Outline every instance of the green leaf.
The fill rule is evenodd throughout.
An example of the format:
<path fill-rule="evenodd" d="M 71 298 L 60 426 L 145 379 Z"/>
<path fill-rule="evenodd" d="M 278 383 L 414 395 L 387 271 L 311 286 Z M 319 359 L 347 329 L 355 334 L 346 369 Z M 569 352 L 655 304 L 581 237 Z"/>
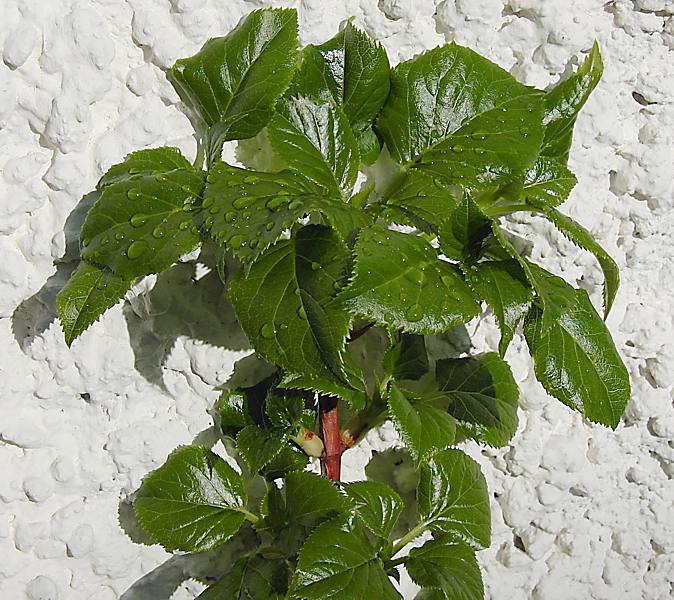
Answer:
<path fill-rule="evenodd" d="M 484 591 L 480 569 L 473 550 L 465 545 L 453 543 L 447 540 L 440 539 L 426 542 L 422 547 L 412 549 L 405 567 L 413 581 L 423 587 L 441 591 L 440 598 L 451 600 L 484 600 Z"/>
<path fill-rule="evenodd" d="M 370 210 L 381 211 L 381 216 L 385 219 L 395 223 L 409 225 L 429 233 L 436 233 L 440 223 L 450 216 L 458 204 L 452 193 L 438 177 L 432 177 L 419 170 L 411 170 L 399 179 L 389 192 L 384 204 L 372 204 Z"/>
<path fill-rule="evenodd" d="M 344 484 L 344 489 L 351 500 L 358 515 L 366 526 L 377 536 L 385 540 L 389 537 L 404 507 L 402 499 L 392 488 L 382 483 L 366 481 Z"/>
<path fill-rule="evenodd" d="M 576 177 L 564 164 L 553 158 L 539 157 L 524 179 L 523 188 L 521 194 L 522 199 L 532 202 L 539 202 L 552 207 L 558 206 L 566 200 L 578 181 Z"/>
<path fill-rule="evenodd" d="M 266 418 L 265 409 L 268 399 L 274 395 L 274 390 L 279 380 L 278 373 L 273 373 L 249 387 L 244 387 L 223 391 L 217 405 L 217 409 L 221 426 L 225 434 L 232 436 L 247 425 L 256 424 L 260 426 L 268 426 L 269 422 Z"/>
<path fill-rule="evenodd" d="M 509 255 L 518 262 L 536 293 L 536 299 L 542 309 L 541 325 L 546 331 L 555 324 L 568 307 L 571 301 L 566 289 L 567 284 L 563 281 L 521 256 L 506 236 L 501 228 L 494 222 L 491 227 L 496 239 Z"/>
<path fill-rule="evenodd" d="M 56 308 L 64 334 L 66 343 L 69 347 L 76 338 L 91 325 L 107 310 L 119 302 L 131 286 L 133 280 L 126 280 L 113 273 L 108 269 L 98 267 L 82 261 L 73 273 L 67 283 L 58 294 L 56 300 Z"/>
<path fill-rule="evenodd" d="M 516 432 L 518 420 L 517 413 L 519 390 L 507 363 L 494 353 L 487 353 L 473 357 L 441 360 L 436 363 L 436 379 L 440 390 L 450 397 L 449 413 L 456 419 L 458 428 L 464 435 L 494 447 L 501 447 L 507 444 Z"/>
<path fill-rule="evenodd" d="M 447 534 L 448 538 L 465 543 L 474 548 L 479 549 L 487 548 L 490 542 L 491 526 L 487 486 L 478 464 L 461 451 L 456 449 L 447 449 L 435 455 L 421 467 L 417 495 L 419 514 L 422 524 L 436 533 Z"/>
<path fill-rule="evenodd" d="M 429 51 L 411 60 L 399 64 L 391 73 L 391 92 L 377 121 L 377 129 L 383 137 L 394 160 L 437 176 L 447 182 L 474 189 L 489 187 L 508 181 L 531 166 L 538 155 L 542 138 L 543 95 L 519 83 L 507 72 L 471 50 L 452 43 Z"/>
<path fill-rule="evenodd" d="M 557 288 L 567 295 L 568 305 L 553 325 L 547 329 L 543 327 L 541 310 L 535 307 L 525 321 L 524 333 L 534 362 L 536 375 L 547 391 L 566 405 L 583 414 L 592 421 L 603 424 L 615 429 L 618 424 L 630 397 L 629 376 L 604 323 L 596 312 L 584 290 L 576 290 L 557 277 L 547 274 L 556 281 Z"/>
<path fill-rule="evenodd" d="M 518 325 L 528 312 L 532 301 L 532 292 L 525 275 L 517 261 L 513 260 L 481 262 L 465 269 L 466 280 L 479 298 L 486 301 L 492 310 L 501 331 L 501 338 L 499 344 L 499 353 L 503 356 L 514 335 L 516 329 Z"/>
<path fill-rule="evenodd" d="M 324 517 L 335 512 L 343 512 L 350 507 L 349 499 L 339 492 L 338 488 L 330 481 L 323 477 L 307 472 L 296 472 L 287 474 L 285 481 L 285 493 L 286 503 L 289 519 L 293 522 L 299 522 L 306 525 L 315 524 L 316 517 Z"/>
<path fill-rule="evenodd" d="M 591 233 L 574 220 L 556 210 L 541 203 L 535 202 L 534 204 L 557 228 L 566 238 L 581 248 L 592 253 L 599 263 L 604 275 L 604 316 L 607 317 L 611 309 L 620 284 L 620 278 L 618 266 L 610 256 L 595 240 Z"/>
<path fill-rule="evenodd" d="M 295 430 L 301 425 L 304 417 L 304 400 L 299 396 L 292 396 L 288 395 L 282 396 L 277 394 L 273 394 L 268 397 L 266 404 L 266 413 L 273 427 L 288 432 Z"/>
<path fill-rule="evenodd" d="M 240 454 L 246 463 L 253 472 L 258 472 L 279 454 L 287 442 L 287 435 L 282 432 L 272 429 L 264 429 L 255 425 L 248 425 L 239 432 L 237 439 L 237 447 Z"/>
<path fill-rule="evenodd" d="M 286 476 L 289 472 L 300 471 L 306 468 L 309 462 L 308 456 L 300 449 L 293 445 L 285 445 L 282 449 L 265 467 L 263 471 L 265 477 L 270 480 L 274 480 Z"/>
<path fill-rule="evenodd" d="M 301 376 L 303 381 L 321 385 L 323 381 L 331 382 L 337 396 L 342 388 L 348 389 L 352 382 L 345 352 L 345 339 L 349 332 L 350 318 L 333 300 L 336 289 L 343 285 L 350 256 L 333 230 L 323 226 L 311 225 L 303 228 L 291 239 L 278 242 L 255 262 L 247 275 L 240 274 L 232 281 L 230 293 L 239 321 L 259 354 L 292 374 Z M 290 382 L 285 378 L 283 385 Z"/>
<path fill-rule="evenodd" d="M 429 369 L 429 363 L 427 351 L 425 345 L 424 337 L 407 334 L 401 334 L 400 340 L 388 348 L 384 356 L 384 370 L 386 374 L 391 376 L 395 379 L 400 380 L 404 379 L 415 380 L 421 378 Z"/>
<path fill-rule="evenodd" d="M 491 233 L 491 222 L 481 211 L 466 192 L 458 207 L 454 209 L 447 220 L 440 226 L 439 233 L 440 248 L 448 258 L 460 261 L 466 261 L 476 257 L 484 238 Z"/>
<path fill-rule="evenodd" d="M 375 227 L 362 229 L 356 247 L 355 274 L 349 286 L 339 295 L 338 300 L 352 313 L 382 325 L 412 333 L 435 333 L 445 331 L 454 325 L 468 321 L 479 312 L 479 307 L 468 287 L 452 265 L 438 259 L 436 251 L 425 241 L 418 237 Z"/>
<path fill-rule="evenodd" d="M 331 101 L 319 101 L 303 96 L 293 96 L 281 102 L 269 126 L 269 135 L 272 146 L 277 154 L 290 166 L 318 185 L 322 186 L 338 197 L 350 194 L 357 177 L 359 165 L 359 156 L 357 143 L 346 117 L 341 109 Z"/>
<path fill-rule="evenodd" d="M 591 51 L 585 61 L 573 75 L 550 90 L 545 97 L 545 111 L 544 122 L 546 126 L 542 150 L 542 155 L 558 158 L 566 162 L 571 144 L 574 125 L 579 112 L 598 83 L 603 73 L 603 63 L 597 42 L 595 42 Z"/>
<path fill-rule="evenodd" d="M 167 156 L 179 163 L 180 159 L 166 149 L 156 149 L 143 155 L 143 166 L 140 166 L 138 153 L 130 155 L 124 162 L 113 167 L 102 188 L 100 197 L 88 213 L 81 231 L 82 249 L 81 254 L 84 259 L 100 266 L 106 266 L 123 279 L 132 279 L 164 270 L 198 245 L 200 241 L 199 231 L 193 222 L 191 213 L 203 189 L 204 174 L 189 167 L 157 172 L 143 171 L 151 161 L 145 159 L 150 152 L 153 156 L 161 155 L 161 161 Z"/>
<path fill-rule="evenodd" d="M 343 241 L 347 241 L 355 229 L 371 223 L 371 219 L 363 212 L 337 198 L 326 197 L 323 190 L 296 172 L 288 170 L 277 173 L 262 173 L 239 168 L 220 162 L 212 167 L 204 195 L 203 224 L 215 240 L 243 261 L 252 262 L 282 237 L 283 232 L 292 226 L 300 218 L 313 212 L 324 214 Z"/>
<path fill-rule="evenodd" d="M 340 32 L 330 40 L 319 46 L 308 45 L 302 52 L 302 63 L 296 78 L 296 86 L 300 92 L 321 99 L 331 99 L 342 108 L 358 141 L 361 155 L 368 163 L 373 162 L 379 151 L 379 144 L 371 129 L 373 121 L 381 108 L 389 92 L 389 62 L 385 51 L 380 44 L 348 22 Z"/>
<path fill-rule="evenodd" d="M 145 149 L 133 152 L 127 155 L 124 162 L 111 166 L 101 178 L 97 186 L 100 190 L 111 184 L 135 180 L 137 175 L 159 174 L 175 170 L 191 170 L 192 166 L 176 147 L 159 147 L 157 148 Z"/>
<path fill-rule="evenodd" d="M 297 567 L 291 585 L 291 596 L 307 600 L 322 600 L 326 598 L 338 598 L 342 600 L 362 600 L 366 598 L 381 600 L 401 599 L 400 595 L 395 589 L 385 573 L 381 559 L 377 556 L 377 549 L 370 541 L 364 529 L 354 517 L 340 517 L 318 527 L 307 540 L 300 553 Z"/>
<path fill-rule="evenodd" d="M 254 137 L 266 125 L 272 116 L 275 103 L 288 87 L 295 71 L 297 59 L 297 12 L 291 9 L 266 9 L 250 12 L 227 36 L 209 39 L 197 54 L 189 58 L 178 60 L 168 73 L 169 79 L 196 119 L 202 122 L 206 130 L 206 144 L 210 163 L 218 159 L 224 141 Z"/>
<path fill-rule="evenodd" d="M 283 560 L 275 559 L 255 555 L 253 556 L 239 559 L 230 570 L 221 579 L 198 596 L 196 600 L 281 600 L 286 597 L 287 588 L 289 577 L 288 570 Z"/>
<path fill-rule="evenodd" d="M 241 476 L 222 459 L 204 447 L 188 446 L 174 451 L 168 458 L 165 464 L 144 479 L 134 502 L 135 511 L 141 525 L 150 535 L 168 551 L 180 550 L 190 552 L 199 552 L 213 549 L 228 540 L 239 528 L 245 519 L 246 497 Z"/>
<path fill-rule="evenodd" d="M 454 442 L 456 430 L 456 422 L 446 411 L 433 405 L 430 401 L 398 388 L 395 384 L 391 384 L 388 399 L 389 414 L 400 433 L 417 466 L 434 453 L 448 447 Z"/>

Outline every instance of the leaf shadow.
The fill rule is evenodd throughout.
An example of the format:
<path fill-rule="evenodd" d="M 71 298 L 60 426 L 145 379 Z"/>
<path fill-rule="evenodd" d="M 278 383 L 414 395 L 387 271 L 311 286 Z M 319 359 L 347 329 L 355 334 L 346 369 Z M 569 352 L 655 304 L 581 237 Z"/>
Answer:
<path fill-rule="evenodd" d="M 64 256 L 55 263 L 56 271 L 35 294 L 21 302 L 14 310 L 12 316 L 12 332 L 21 350 L 25 353 L 35 337 L 46 331 L 56 318 L 55 304 L 56 296 L 68 280 L 79 261 L 79 233 L 87 213 L 101 194 L 97 191 L 93 191 L 83 197 L 68 216 L 64 224 L 65 248 Z"/>

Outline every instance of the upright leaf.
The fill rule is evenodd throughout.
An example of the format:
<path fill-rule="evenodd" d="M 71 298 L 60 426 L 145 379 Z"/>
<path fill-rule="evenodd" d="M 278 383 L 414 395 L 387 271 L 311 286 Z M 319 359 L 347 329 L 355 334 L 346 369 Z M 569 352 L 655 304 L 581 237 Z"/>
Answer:
<path fill-rule="evenodd" d="M 213 549 L 228 540 L 239 528 L 245 519 L 244 513 L 247 500 L 240 475 L 222 459 L 204 447 L 186 446 L 173 452 L 163 466 L 145 478 L 134 500 L 135 512 L 143 528 L 168 551 L 180 550 L 188 552 L 199 552 Z"/>
<path fill-rule="evenodd" d="M 574 220 L 553 208 L 537 202 L 532 202 L 558 229 L 565 237 L 581 248 L 592 253 L 599 263 L 604 275 L 604 314 L 606 318 L 609 314 L 619 286 L 619 270 L 617 265 L 607 252 L 597 243 L 591 233 Z"/>
<path fill-rule="evenodd" d="M 528 312 L 532 301 L 532 292 L 522 268 L 516 260 L 505 260 L 476 263 L 469 268 L 465 269 L 466 280 L 480 299 L 485 300 L 492 310 L 501 332 L 501 338 L 499 344 L 499 353 L 503 356 L 514 335 L 516 329 L 518 325 Z"/>
<path fill-rule="evenodd" d="M 288 474 L 285 480 L 285 496 L 288 514 L 290 519 L 304 524 L 315 524 L 315 518 L 345 511 L 350 505 L 348 498 L 341 494 L 335 485 L 325 478 L 308 472 L 297 472 Z"/>
<path fill-rule="evenodd" d="M 371 129 L 374 120 L 386 99 L 389 89 L 389 62 L 385 51 L 380 44 L 348 22 L 340 32 L 330 40 L 318 46 L 309 45 L 302 51 L 302 63 L 296 79 L 296 86 L 300 92 L 317 98 L 326 99 L 331 98 L 344 112 L 358 141 L 361 156 L 368 163 L 374 160 L 379 150 L 379 145 Z"/>
<path fill-rule="evenodd" d="M 377 549 L 371 542 L 362 526 L 355 518 L 345 516 L 326 523 L 318 527 L 307 540 L 299 555 L 299 559 L 291 586 L 291 596 L 306 600 L 322 600 L 326 598 L 338 598 L 342 600 L 360 600 L 367 598 L 386 600 L 401 599 L 400 594 L 396 591 L 385 572 L 382 561 L 377 554 Z"/>
<path fill-rule="evenodd" d="M 530 167 L 538 155 L 543 134 L 543 97 L 534 90 L 519 83 L 504 70 L 467 48 L 451 44 L 428 51 L 416 58 L 399 64 L 391 73 L 391 92 L 377 121 L 377 128 L 395 160 L 439 177 L 447 182 L 474 189 L 489 187 L 509 181 Z"/>
<path fill-rule="evenodd" d="M 473 357 L 441 360 L 436 363 L 436 378 L 439 389 L 450 398 L 448 411 L 456 419 L 459 430 L 467 436 L 495 447 L 501 447 L 508 443 L 517 430 L 517 411 L 519 390 L 507 363 L 494 353 L 487 353 Z"/>
<path fill-rule="evenodd" d="M 407 570 L 414 582 L 423 587 L 441 591 L 438 597 L 448 600 L 484 600 L 484 591 L 480 569 L 473 550 L 462 544 L 457 544 L 447 540 L 440 539 L 426 542 L 422 547 L 411 549 L 406 566 Z"/>
<path fill-rule="evenodd" d="M 453 210 L 446 221 L 442 224 L 439 230 L 439 239 L 441 251 L 449 258 L 460 261 L 467 261 L 477 257 L 482 242 L 491 232 L 491 222 L 481 211 L 466 192 L 458 207 Z"/>
<path fill-rule="evenodd" d="M 577 183 L 575 175 L 558 159 L 541 156 L 537 160 L 524 179 L 521 195 L 522 199 L 542 203 L 547 206 L 554 207 L 559 205 L 565 201 Z"/>
<path fill-rule="evenodd" d="M 373 227 L 363 229 L 356 245 L 356 261 L 353 279 L 348 287 L 337 298 L 351 313 L 374 321 L 382 325 L 412 333 L 435 333 L 445 331 L 455 325 L 469 320 L 478 313 L 479 309 L 471 291 L 452 265 L 438 259 L 436 252 L 423 238 Z"/>
<path fill-rule="evenodd" d="M 191 170 L 193 165 L 183 156 L 178 148 L 172 147 L 159 147 L 135 151 L 126 156 L 124 162 L 113 165 L 108 170 L 101 178 L 97 186 L 99 190 L 111 184 L 136 180 L 138 175 L 150 175 L 164 173 L 175 170 Z"/>
<path fill-rule="evenodd" d="M 579 112 L 598 83 L 603 73 L 603 63 L 597 42 L 595 42 L 591 51 L 585 61 L 573 75 L 550 90 L 545 97 L 545 111 L 544 122 L 546 126 L 542 149 L 542 155 L 558 158 L 562 161 L 566 162 L 571 144 L 574 125 Z"/>
<path fill-rule="evenodd" d="M 293 96 L 282 101 L 269 126 L 270 140 L 275 151 L 291 167 L 300 172 L 319 186 L 323 186 L 338 197 L 350 194 L 358 174 L 359 158 L 357 143 L 346 117 L 342 110 L 330 100 L 326 101 L 314 100 L 304 96 Z"/>
<path fill-rule="evenodd" d="M 251 424 L 243 428 L 239 433 L 237 437 L 237 446 L 239 453 L 251 470 L 255 473 L 259 471 L 274 459 L 281 451 L 287 443 L 287 435 L 280 431 L 269 428 L 263 428 Z"/>
<path fill-rule="evenodd" d="M 118 303 L 131 286 L 133 280 L 125 280 L 106 268 L 101 268 L 82 261 L 73 273 L 67 283 L 58 294 L 56 300 L 56 308 L 65 337 L 66 343 L 69 347 L 78 336 L 92 324 L 107 310 Z"/>
<path fill-rule="evenodd" d="M 111 168 L 111 173 L 101 179 L 101 195 L 88 214 L 81 230 L 82 250 L 83 259 L 101 266 L 105 266 L 124 279 L 131 279 L 164 270 L 198 245 L 200 238 L 198 229 L 193 222 L 191 212 L 196 209 L 195 202 L 201 197 L 205 176 L 190 166 L 161 171 L 149 170 L 152 165 L 160 162 L 167 168 L 183 162 L 177 153 L 166 148 L 149 151 L 129 155 L 124 162 Z"/>
<path fill-rule="evenodd" d="M 345 355 L 345 339 L 349 332 L 350 318 L 332 301 L 336 291 L 345 281 L 349 255 L 334 231 L 326 227 L 313 225 L 302 228 L 291 240 L 280 241 L 253 263 L 247 275 L 240 274 L 233 280 L 230 291 L 239 320 L 258 353 L 287 371 L 302 377 L 304 382 L 320 385 L 320 381 L 332 382 L 334 393 L 341 395 L 341 388 L 350 388 L 349 368 Z"/>
<path fill-rule="evenodd" d="M 400 340 L 395 343 L 387 349 L 384 358 L 384 369 L 385 373 L 398 380 L 405 379 L 415 380 L 421 378 L 429 369 L 429 360 L 423 336 L 419 336 L 407 334 L 401 334 Z"/>
<path fill-rule="evenodd" d="M 297 60 L 297 12 L 291 9 L 264 9 L 251 12 L 227 36 L 209 39 L 197 54 L 189 58 L 178 60 L 169 72 L 169 79 L 196 119 L 202 121 L 206 131 L 206 142 L 210 163 L 218 159 L 224 141 L 253 137 L 266 125 L 272 116 L 275 103 L 287 88 L 293 76 Z"/>
<path fill-rule="evenodd" d="M 559 278 L 555 278 L 559 289 L 565 290 L 568 298 L 568 306 L 553 325 L 547 329 L 543 327 L 541 310 L 535 307 L 526 319 L 524 332 L 535 366 L 536 376 L 550 394 L 595 422 L 615 428 L 618 424 L 630 397 L 630 386 L 628 373 L 620 358 L 607 328 L 593 307 L 586 292 L 582 290 L 576 290 Z"/>
<path fill-rule="evenodd" d="M 417 465 L 419 465 L 435 452 L 445 449 L 454 442 L 456 429 L 456 422 L 447 412 L 422 397 L 416 397 L 410 392 L 404 392 L 395 385 L 391 383 L 388 401 L 389 414 Z"/>
<path fill-rule="evenodd" d="M 404 507 L 402 499 L 392 488 L 382 483 L 370 481 L 360 481 L 344 484 L 344 489 L 351 500 L 357 513 L 364 523 L 375 535 L 384 540 L 388 539 Z"/>
<path fill-rule="evenodd" d="M 255 555 L 239 559 L 229 571 L 220 579 L 197 597 L 198 600 L 282 600 L 285 596 L 289 579 L 288 569 L 283 560 Z"/>
<path fill-rule="evenodd" d="M 487 486 L 478 464 L 461 451 L 456 449 L 448 449 L 437 454 L 421 467 L 417 494 L 420 522 L 435 532 L 445 534 L 451 539 L 463 542 L 476 549 L 489 547 L 491 527 Z"/>

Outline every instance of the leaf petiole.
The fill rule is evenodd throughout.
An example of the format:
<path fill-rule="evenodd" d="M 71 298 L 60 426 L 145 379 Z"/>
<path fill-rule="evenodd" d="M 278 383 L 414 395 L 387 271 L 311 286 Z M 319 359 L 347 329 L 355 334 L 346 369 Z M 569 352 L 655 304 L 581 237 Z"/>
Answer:
<path fill-rule="evenodd" d="M 246 509 L 244 508 L 238 508 L 237 510 L 243 514 L 248 521 L 255 525 L 256 524 L 260 521 L 260 517 L 252 513 Z"/>
<path fill-rule="evenodd" d="M 428 525 L 427 523 L 421 522 L 412 529 L 393 545 L 389 553 L 389 556 L 393 557 L 399 552 L 408 544 L 418 538 L 427 529 Z M 405 559 L 407 557 L 401 557 Z"/>

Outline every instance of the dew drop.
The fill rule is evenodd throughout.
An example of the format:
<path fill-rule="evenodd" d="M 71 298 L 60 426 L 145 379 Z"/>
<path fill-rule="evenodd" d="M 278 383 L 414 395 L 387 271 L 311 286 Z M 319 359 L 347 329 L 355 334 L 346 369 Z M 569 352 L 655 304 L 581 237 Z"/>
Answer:
<path fill-rule="evenodd" d="M 245 177 L 244 177 L 243 181 L 246 183 L 256 183 L 259 179 L 259 177 L 254 175 L 249 175 Z"/>
<path fill-rule="evenodd" d="M 168 177 L 164 174 L 159 174 L 155 175 L 155 180 L 160 183 L 164 182 L 168 180 Z"/>
<path fill-rule="evenodd" d="M 141 191 L 137 188 L 130 188 L 127 192 L 127 196 L 129 199 L 134 200 L 139 199 L 142 195 Z"/>
<path fill-rule="evenodd" d="M 183 204 L 182 209 L 185 212 L 191 212 L 193 209 L 193 204 L 189 202 L 187 202 Z"/>
<path fill-rule="evenodd" d="M 120 231 L 115 234 L 115 238 L 116 240 L 121 241 L 125 239 L 125 235 L 124 233 Z"/>
<path fill-rule="evenodd" d="M 147 242 L 140 240 L 135 241 L 127 248 L 126 253 L 127 257 L 131 260 L 137 259 L 145 253 L 148 248 Z"/>
<path fill-rule="evenodd" d="M 244 211 L 242 214 L 243 219 L 245 220 L 249 220 L 252 216 L 252 212 L 250 211 Z"/>
<path fill-rule="evenodd" d="M 216 214 L 219 212 L 220 208 L 217 206 L 214 206 L 209 209 L 210 214 Z"/>
<path fill-rule="evenodd" d="M 306 320 L 307 318 L 307 314 L 305 309 L 304 306 L 300 306 L 299 310 L 298 311 L 298 315 L 301 319 Z"/>
<path fill-rule="evenodd" d="M 86 238 L 85 237 L 82 241 L 82 245 L 83 247 L 87 247 L 90 243 L 90 239 Z"/>
<path fill-rule="evenodd" d="M 451 147 L 452 151 L 456 153 L 460 153 L 463 152 L 463 146 L 459 145 L 461 144 L 456 144 Z"/>
<path fill-rule="evenodd" d="M 93 253 L 94 259 L 98 260 L 102 259 L 103 255 L 102 252 L 101 252 L 97 250 Z"/>
<path fill-rule="evenodd" d="M 236 218 L 238 214 L 234 211 L 227 211 L 225 215 L 225 220 L 228 224 L 229 223 L 233 222 Z"/>
<path fill-rule="evenodd" d="M 190 221 L 181 221 L 179 225 L 179 229 L 184 231 L 185 230 L 190 226 Z"/>
<path fill-rule="evenodd" d="M 270 323 L 266 323 L 268 324 L 263 325 L 260 331 L 261 336 L 266 339 L 271 339 L 275 337 L 276 331 L 274 325 Z"/>
<path fill-rule="evenodd" d="M 302 206 L 302 202 L 299 200 L 294 200 L 288 205 L 289 210 L 295 210 L 301 207 Z"/>
<path fill-rule="evenodd" d="M 437 188 L 443 189 L 444 186 L 443 185 L 442 180 L 438 177 L 434 177 L 433 180 L 434 183 Z"/>
<path fill-rule="evenodd" d="M 101 246 L 104 246 L 108 244 L 110 240 L 107 236 L 101 240 Z"/>
<path fill-rule="evenodd" d="M 208 197 L 206 198 L 205 198 L 202 204 L 203 209 L 204 208 L 208 208 L 214 204 L 215 199 L 212 197 Z"/>
<path fill-rule="evenodd" d="M 286 196 L 290 194 L 290 193 L 288 190 L 282 189 L 277 192 L 277 195 L 282 196 Z"/>
<path fill-rule="evenodd" d="M 147 215 L 146 215 L 138 213 L 132 216 L 129 221 L 132 227 L 138 228 L 142 226 L 146 223 L 147 219 Z"/>
<path fill-rule="evenodd" d="M 486 150 L 484 148 L 480 147 L 477 147 L 473 149 L 474 153 L 478 155 L 482 155 L 485 154 Z"/>
<path fill-rule="evenodd" d="M 215 183 L 216 179 L 215 175 L 211 173 L 207 175 L 207 182 L 212 184 Z"/>
<path fill-rule="evenodd" d="M 197 234 L 199 233 L 199 228 L 195 225 L 193 226 L 192 226 L 190 230 L 192 234 L 196 235 Z"/>
<path fill-rule="evenodd" d="M 298 297 L 299 297 L 301 293 L 299 288 L 297 288 L 294 290 L 294 294 Z"/>
<path fill-rule="evenodd" d="M 528 137 L 530 133 L 530 131 L 528 127 L 520 127 L 519 131 L 524 138 Z"/>
<path fill-rule="evenodd" d="M 269 221 L 265 226 L 265 229 L 268 231 L 270 231 L 275 228 L 273 227 L 275 226 L 274 222 Z"/>
<path fill-rule="evenodd" d="M 273 210 L 288 202 L 287 198 L 279 197 L 275 197 L 267 201 L 265 205 L 267 209 Z"/>
<path fill-rule="evenodd" d="M 238 234 L 231 237 L 228 242 L 229 246 L 234 249 L 238 249 L 246 245 L 248 239 L 242 235 Z"/>
<path fill-rule="evenodd" d="M 165 233 L 164 229 L 159 226 L 156 226 L 152 232 L 153 237 L 159 239 L 163 237 L 164 237 Z"/>
<path fill-rule="evenodd" d="M 423 317 L 423 311 L 419 305 L 415 304 L 407 310 L 406 315 L 407 320 L 411 322 L 416 322 L 420 321 Z"/>
<path fill-rule="evenodd" d="M 214 219 L 212 216 L 208 216 L 204 221 L 204 226 L 205 224 L 206 228 L 210 228 L 212 225 L 214 221 Z"/>
<path fill-rule="evenodd" d="M 314 262 L 312 262 L 311 265 L 312 270 L 315 271 L 316 271 L 322 268 L 321 267 L 320 263 Z"/>
<path fill-rule="evenodd" d="M 237 209 L 242 209 L 247 207 L 253 202 L 253 198 L 249 196 L 242 196 L 235 199 L 232 203 L 233 207 Z"/>
<path fill-rule="evenodd" d="M 483 141 L 487 139 L 487 134 L 480 132 L 474 132 L 471 134 L 471 138 L 477 141 Z"/>

